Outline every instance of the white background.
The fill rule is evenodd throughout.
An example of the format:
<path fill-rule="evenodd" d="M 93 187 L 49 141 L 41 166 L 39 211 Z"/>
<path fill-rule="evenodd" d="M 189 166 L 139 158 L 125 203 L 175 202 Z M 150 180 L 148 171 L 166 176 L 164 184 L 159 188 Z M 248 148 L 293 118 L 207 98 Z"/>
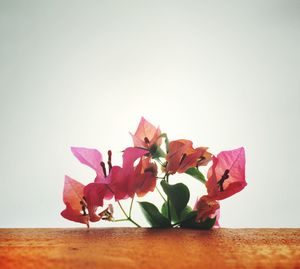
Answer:
<path fill-rule="evenodd" d="M 221 226 L 226 227 L 300 227 L 299 206 L 300 173 L 298 152 L 300 144 L 299 122 L 300 108 L 299 43 L 300 1 L 75 1 L 0 1 L 0 156 L 1 208 L 0 227 L 67 227 L 82 226 L 63 219 L 59 213 L 64 207 L 62 200 L 63 181 L 66 174 L 86 184 L 95 177 L 92 171 L 78 162 L 69 150 L 70 146 L 96 147 L 104 152 L 111 148 L 114 152 L 114 165 L 119 163 L 122 149 L 132 144 L 128 131 L 134 132 L 142 115 L 168 133 L 171 139 L 187 138 L 193 140 L 195 146 L 209 146 L 213 153 L 242 146 L 246 148 L 248 186 L 240 193 L 221 203 Z M 192 188 L 191 206 L 197 197 L 204 193 L 204 186 L 187 176 L 182 176 L 182 180 Z M 136 204 L 135 218 L 141 223 L 145 224 Z M 159 197 L 151 195 L 144 199 L 160 203 Z M 111 223 L 100 222 L 92 226 L 102 227 Z"/>

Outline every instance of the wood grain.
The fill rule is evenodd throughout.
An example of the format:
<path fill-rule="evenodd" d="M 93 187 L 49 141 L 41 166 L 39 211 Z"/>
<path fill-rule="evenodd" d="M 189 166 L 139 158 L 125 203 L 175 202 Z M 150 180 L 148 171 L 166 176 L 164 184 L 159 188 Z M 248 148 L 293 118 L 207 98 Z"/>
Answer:
<path fill-rule="evenodd" d="M 0 268 L 101 268 L 105 269 L 150 268 L 170 268 L 174 269 L 195 268 L 221 268 L 289 268 L 300 269 L 300 229 L 216 229 L 209 231 L 204 231 L 181 229 L 111 228 L 101 228 L 81 229 L 0 229 Z"/>

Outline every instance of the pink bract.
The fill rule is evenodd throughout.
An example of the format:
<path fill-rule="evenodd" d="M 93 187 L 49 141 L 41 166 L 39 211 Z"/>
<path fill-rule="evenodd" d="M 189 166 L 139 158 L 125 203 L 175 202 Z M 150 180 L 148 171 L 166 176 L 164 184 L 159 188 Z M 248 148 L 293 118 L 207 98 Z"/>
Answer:
<path fill-rule="evenodd" d="M 103 170 L 100 164 L 102 161 L 102 155 L 97 149 L 78 147 L 71 147 L 71 150 L 74 155 L 81 163 L 86 165 L 93 169 L 96 173 L 95 183 L 96 182 L 101 182 L 102 184 L 104 177 Z"/>
<path fill-rule="evenodd" d="M 245 180 L 245 152 L 243 147 L 233 150 L 223 151 L 218 154 L 217 157 L 213 157 L 213 163 L 208 172 L 208 180 L 206 184 L 208 195 L 212 198 L 216 200 L 221 200 L 229 197 L 242 190 L 247 184 Z"/>
<path fill-rule="evenodd" d="M 113 191 L 115 196 L 115 200 L 125 199 L 129 197 L 133 197 L 136 193 L 139 195 L 143 195 L 149 191 L 153 191 L 155 187 L 156 179 L 156 174 L 157 170 L 153 169 L 147 171 L 147 167 L 143 167 L 143 164 L 146 165 L 146 162 L 142 159 L 144 155 L 148 153 L 148 151 L 143 149 L 130 147 L 125 149 L 123 155 L 123 167 L 116 166 L 112 167 L 110 176 L 111 180 L 111 187 Z M 140 158 L 141 158 L 137 166 L 134 166 L 134 162 Z M 153 177 L 155 178 L 155 182 L 153 184 Z M 148 162 L 147 165 L 151 165 Z"/>
<path fill-rule="evenodd" d="M 92 222 L 103 220 L 114 221 L 112 204 L 107 207 L 107 200 L 113 199 L 117 202 L 126 218 L 115 221 L 129 221 L 137 227 L 141 227 L 132 217 L 132 207 L 135 196 L 142 197 L 155 190 L 158 178 L 165 196 L 157 187 L 158 192 L 166 204 L 160 210 L 154 205 L 146 201 L 138 201 L 143 213 L 151 226 L 163 228 L 168 227 L 182 227 L 202 229 L 212 228 L 214 220 L 214 227 L 219 227 L 220 207 L 219 200 L 229 197 L 242 190 L 247 184 L 245 178 L 245 152 L 243 147 L 237 149 L 220 152 L 217 156 L 213 156 L 206 147 L 200 147 L 194 148 L 192 140 L 182 139 L 170 141 L 166 133 L 161 133 L 160 129 L 142 117 L 134 134 L 131 134 L 134 145 L 123 150 L 122 165 L 117 166 L 112 164 L 112 151 L 108 149 L 107 156 L 104 162 L 101 152 L 96 149 L 81 147 L 72 147 L 71 150 L 75 157 L 83 164 L 93 169 L 96 174 L 92 176 L 89 184 L 85 185 L 65 175 L 65 182 L 63 196 L 65 208 L 60 214 L 66 219 L 88 225 Z M 193 178 L 198 180 L 206 186 L 207 194 L 198 199 L 192 212 L 184 218 L 183 214 L 187 213 L 189 197 L 188 187 L 184 183 L 176 184 L 168 178 L 177 173 L 185 173 Z M 131 202 L 128 214 L 120 201 L 131 197 Z M 208 171 L 206 180 L 201 171 L 202 166 L 207 165 L 212 160 L 212 164 Z M 180 221 L 174 219 L 169 209 L 175 210 Z M 165 214 L 167 208 L 170 214 Z"/>
<path fill-rule="evenodd" d="M 82 212 L 83 208 L 86 208 L 86 203 L 83 198 L 83 193 L 84 185 L 77 181 L 65 175 L 65 179 L 63 195 L 63 200 L 66 206 L 66 210 L 65 208 L 61 213 L 62 216 L 67 219 L 73 221 L 89 225 L 89 215 Z"/>
<path fill-rule="evenodd" d="M 132 137 L 133 141 L 135 147 L 140 147 L 149 149 L 154 145 L 160 146 L 162 142 L 162 140 L 160 137 L 161 132 L 159 127 L 156 128 L 155 126 L 150 123 L 143 117 L 142 117 L 139 124 L 137 129 L 134 135 L 130 133 Z"/>
<path fill-rule="evenodd" d="M 80 162 L 90 167 L 95 171 L 97 175 L 95 179 L 94 183 L 91 183 L 84 187 L 84 197 L 87 204 L 88 211 L 90 216 L 90 221 L 98 221 L 102 218 L 96 212 L 99 206 L 102 207 L 104 202 L 104 199 L 108 200 L 112 198 L 113 194 L 109 186 L 110 181 L 110 177 L 106 177 L 103 171 L 103 167 L 101 165 L 102 159 L 102 155 L 97 149 L 77 147 L 72 147 L 71 149 L 73 153 L 77 158 Z"/>

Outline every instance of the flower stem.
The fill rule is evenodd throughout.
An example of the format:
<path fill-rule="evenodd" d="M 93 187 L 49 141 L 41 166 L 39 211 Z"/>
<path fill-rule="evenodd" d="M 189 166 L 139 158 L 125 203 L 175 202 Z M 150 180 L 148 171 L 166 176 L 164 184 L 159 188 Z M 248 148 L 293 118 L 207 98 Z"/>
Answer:
<path fill-rule="evenodd" d="M 168 218 L 170 221 L 171 223 L 171 217 L 170 204 L 170 200 L 168 195 L 167 197 L 167 202 L 168 214 Z M 167 183 L 169 183 L 169 174 L 168 173 L 165 175 Z"/>
<path fill-rule="evenodd" d="M 120 208 L 126 217 L 125 221 L 126 220 L 131 222 L 138 227 L 142 227 L 132 219 L 130 215 L 129 217 L 126 212 L 120 202 L 119 201 L 117 202 Z"/>
<path fill-rule="evenodd" d="M 129 212 L 129 218 L 131 218 L 132 208 L 134 199 L 134 195 L 131 201 Z"/>
<path fill-rule="evenodd" d="M 123 213 L 126 217 L 128 220 L 129 217 L 122 206 L 120 202 L 119 201 L 117 202 L 119 206 Z"/>
<path fill-rule="evenodd" d="M 157 190 L 159 194 L 166 203 L 167 201 L 163 195 L 162 194 L 158 187 L 156 185 L 156 190 Z"/>
<path fill-rule="evenodd" d="M 157 158 L 153 158 L 162 166 L 165 167 L 165 165 L 159 158 L 158 156 Z"/>
<path fill-rule="evenodd" d="M 128 221 L 132 222 L 133 224 L 140 228 L 141 228 L 141 226 L 133 220 L 130 218 L 128 218 Z"/>
<path fill-rule="evenodd" d="M 160 136 L 160 137 L 164 137 L 165 139 L 166 153 L 170 152 L 169 151 L 169 141 L 168 137 L 166 133 L 162 133 Z"/>
<path fill-rule="evenodd" d="M 119 219 L 113 220 L 113 222 L 117 222 L 128 221 L 128 219 L 126 218 L 124 219 Z"/>

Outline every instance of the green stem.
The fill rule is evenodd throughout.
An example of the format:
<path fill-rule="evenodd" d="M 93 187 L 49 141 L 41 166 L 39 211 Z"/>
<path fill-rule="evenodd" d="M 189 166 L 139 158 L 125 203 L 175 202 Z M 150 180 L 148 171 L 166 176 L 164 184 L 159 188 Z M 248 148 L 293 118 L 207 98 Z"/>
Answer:
<path fill-rule="evenodd" d="M 119 201 L 117 202 L 120 208 L 126 217 L 126 220 L 131 222 L 138 227 L 142 227 L 137 223 L 129 216 L 127 214 L 120 202 Z"/>
<path fill-rule="evenodd" d="M 129 217 L 122 206 L 120 202 L 119 201 L 117 202 L 119 206 L 123 213 L 126 217 L 128 220 Z"/>
<path fill-rule="evenodd" d="M 133 198 L 131 202 L 130 208 L 129 217 L 123 207 L 119 201 L 117 202 L 124 215 L 126 216 L 126 219 L 118 220 L 116 220 L 116 222 L 121 221 L 129 221 L 131 222 L 138 227 L 142 227 L 140 225 L 135 222 L 135 221 L 131 219 L 131 213 L 133 201 Z M 113 192 L 109 186 L 107 184 L 108 189 L 113 193 Z"/>
<path fill-rule="evenodd" d="M 165 139 L 166 153 L 170 152 L 169 151 L 169 141 L 168 137 L 166 133 L 162 133 L 160 136 L 160 137 L 164 137 Z"/>
<path fill-rule="evenodd" d="M 133 220 L 130 218 L 128 218 L 128 221 L 132 222 L 133 224 L 140 228 L 141 228 L 141 226 Z"/>
<path fill-rule="evenodd" d="M 160 157 L 154 159 L 160 164 L 160 165 L 164 167 L 164 163 L 158 158 Z"/>
<path fill-rule="evenodd" d="M 118 222 L 129 221 L 133 223 L 135 225 L 140 228 L 141 226 L 134 221 L 130 218 L 124 218 L 126 219 L 121 219 L 113 220 L 113 222 Z"/>
<path fill-rule="evenodd" d="M 113 222 L 117 222 L 128 221 L 128 219 L 126 217 L 125 219 L 121 219 L 113 220 Z"/>
<path fill-rule="evenodd" d="M 132 208 L 134 199 L 134 195 L 131 201 L 129 212 L 129 218 L 131 218 Z"/>
<path fill-rule="evenodd" d="M 166 157 L 166 153 L 159 147 L 158 147 L 155 153 L 156 158 L 157 160 L 160 156 L 161 157 L 165 158 Z"/>
<path fill-rule="evenodd" d="M 167 201 L 165 198 L 162 194 L 158 187 L 156 185 L 156 189 L 164 201 L 164 202 L 168 202 Z"/>
<path fill-rule="evenodd" d="M 167 202 L 168 214 L 168 218 L 170 221 L 171 223 L 171 217 L 170 204 L 170 200 L 168 195 L 167 197 Z M 169 174 L 167 174 L 165 175 L 167 183 L 169 183 Z"/>

